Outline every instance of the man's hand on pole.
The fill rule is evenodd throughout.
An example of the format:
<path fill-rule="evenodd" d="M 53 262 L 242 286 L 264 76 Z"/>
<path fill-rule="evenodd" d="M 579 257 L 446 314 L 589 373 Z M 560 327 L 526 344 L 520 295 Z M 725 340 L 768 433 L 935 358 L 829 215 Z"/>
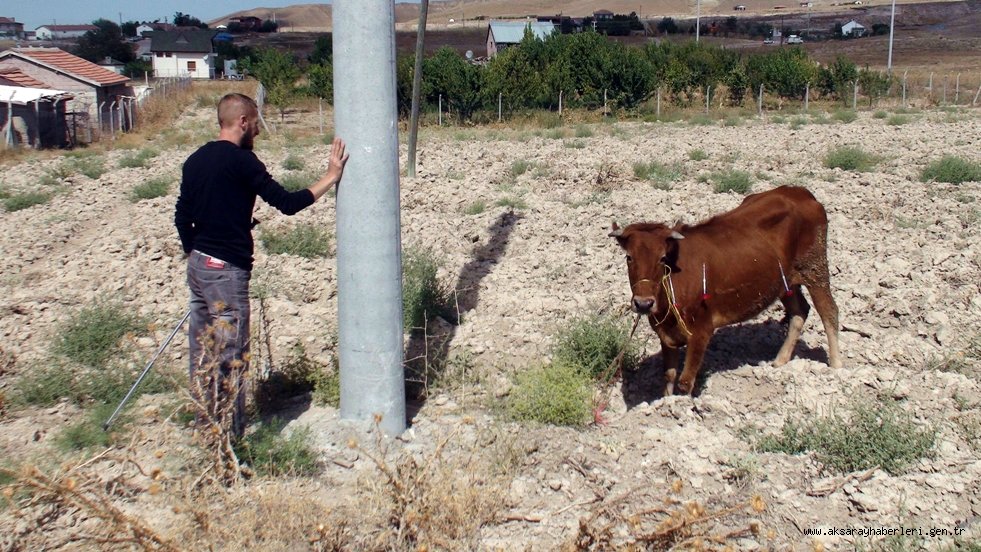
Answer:
<path fill-rule="evenodd" d="M 316 200 L 323 196 L 331 187 L 338 186 L 342 178 L 345 165 L 348 159 L 345 143 L 340 138 L 335 137 L 333 141 L 332 146 L 328 169 L 324 176 L 309 188 Z"/>

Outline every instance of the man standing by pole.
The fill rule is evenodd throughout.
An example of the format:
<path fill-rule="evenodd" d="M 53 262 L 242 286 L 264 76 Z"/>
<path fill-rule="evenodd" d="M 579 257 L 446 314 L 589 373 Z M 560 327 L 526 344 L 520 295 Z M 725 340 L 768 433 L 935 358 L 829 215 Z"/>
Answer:
<path fill-rule="evenodd" d="M 190 292 L 190 373 L 193 391 L 196 370 L 218 366 L 219 380 L 209 388 L 217 390 L 218 396 L 196 397 L 209 403 L 209 413 L 219 398 L 229 399 L 234 403 L 231 428 L 235 436 L 241 436 L 245 428 L 245 408 L 250 326 L 249 284 L 253 262 L 254 245 L 251 230 L 259 222 L 251 217 L 257 196 L 287 215 L 292 215 L 311 205 L 340 182 L 347 159 L 344 142 L 335 137 L 326 174 L 307 189 L 290 193 L 275 181 L 252 151 L 255 137 L 259 134 L 259 113 L 254 100 L 242 94 L 227 94 L 218 103 L 219 138 L 202 146 L 185 161 L 174 220 L 187 258 L 187 281 Z M 205 352 L 201 339 L 210 331 L 208 339 L 213 341 Z M 229 378 L 236 370 L 239 377 Z"/>

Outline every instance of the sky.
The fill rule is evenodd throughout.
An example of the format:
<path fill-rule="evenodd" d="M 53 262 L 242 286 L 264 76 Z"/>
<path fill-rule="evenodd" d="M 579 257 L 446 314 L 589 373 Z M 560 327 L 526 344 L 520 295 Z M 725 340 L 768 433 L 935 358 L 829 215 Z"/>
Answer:
<path fill-rule="evenodd" d="M 297 4 L 318 3 L 314 0 L 157 0 L 152 2 L 145 0 L 3 0 L 0 4 L 0 17 L 12 17 L 18 22 L 24 23 L 24 30 L 33 30 L 42 25 L 51 24 L 87 24 L 98 18 L 109 19 L 118 23 L 121 15 L 122 21 L 141 21 L 164 20 L 171 22 L 176 11 L 207 21 L 245 9 L 283 7 Z"/>

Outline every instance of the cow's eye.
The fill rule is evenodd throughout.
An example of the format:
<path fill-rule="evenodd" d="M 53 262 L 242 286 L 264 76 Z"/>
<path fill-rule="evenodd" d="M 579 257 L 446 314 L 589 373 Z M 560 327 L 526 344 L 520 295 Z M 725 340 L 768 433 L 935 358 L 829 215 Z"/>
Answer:
<path fill-rule="evenodd" d="M 626 260 L 628 263 L 633 262 L 633 259 L 631 255 L 627 254 L 626 256 Z"/>

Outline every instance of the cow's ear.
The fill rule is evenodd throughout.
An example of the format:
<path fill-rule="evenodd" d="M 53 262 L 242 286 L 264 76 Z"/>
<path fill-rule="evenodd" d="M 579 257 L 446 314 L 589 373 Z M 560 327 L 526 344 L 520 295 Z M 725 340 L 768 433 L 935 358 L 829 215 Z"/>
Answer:
<path fill-rule="evenodd" d="M 611 230 L 608 236 L 611 237 L 618 238 L 622 237 L 623 229 L 619 227 L 615 221 L 611 224 Z"/>
<path fill-rule="evenodd" d="M 672 272 L 676 273 L 681 271 L 678 266 L 679 246 L 678 241 L 685 238 L 678 232 L 673 232 L 666 240 L 666 245 L 665 254 L 661 261 L 670 268 Z M 674 237 L 676 233 L 678 237 Z"/>

